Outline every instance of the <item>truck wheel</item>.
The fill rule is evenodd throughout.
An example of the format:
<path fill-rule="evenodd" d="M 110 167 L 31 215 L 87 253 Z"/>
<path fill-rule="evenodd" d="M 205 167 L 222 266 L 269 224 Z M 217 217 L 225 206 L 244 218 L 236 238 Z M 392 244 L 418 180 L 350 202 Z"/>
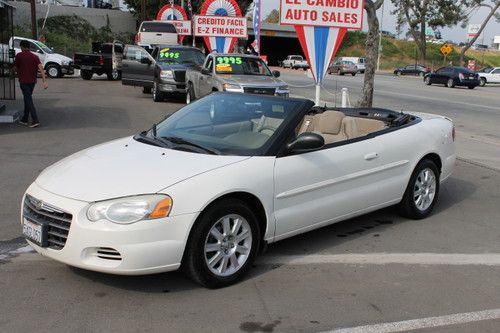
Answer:
<path fill-rule="evenodd" d="M 51 78 L 57 78 L 61 76 L 62 74 L 62 72 L 59 65 L 55 64 L 51 64 L 46 67 L 46 71 L 47 75 Z"/>
<path fill-rule="evenodd" d="M 152 93 L 153 101 L 156 102 L 162 102 L 164 99 L 164 93 L 159 90 L 158 83 L 155 81 L 153 85 Z"/>
<path fill-rule="evenodd" d="M 150 94 L 152 90 L 152 88 L 150 87 L 143 87 L 143 94 Z"/>
<path fill-rule="evenodd" d="M 121 72 L 116 69 L 113 69 L 113 70 L 107 73 L 107 79 L 110 80 L 117 80 L 121 79 Z"/>
<path fill-rule="evenodd" d="M 186 104 L 189 104 L 196 100 L 194 89 L 191 83 L 188 83 L 186 97 Z"/>
<path fill-rule="evenodd" d="M 81 76 L 83 80 L 90 80 L 92 78 L 93 74 L 93 72 L 91 71 L 85 70 L 81 70 Z"/>

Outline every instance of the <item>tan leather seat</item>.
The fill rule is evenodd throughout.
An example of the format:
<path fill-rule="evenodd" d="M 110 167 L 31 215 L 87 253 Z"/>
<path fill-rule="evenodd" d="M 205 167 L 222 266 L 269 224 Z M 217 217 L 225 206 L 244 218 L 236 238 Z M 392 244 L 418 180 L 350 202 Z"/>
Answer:
<path fill-rule="evenodd" d="M 313 117 L 313 131 L 318 132 L 323 136 L 325 140 L 325 144 L 346 140 L 347 138 L 342 129 L 342 121 L 345 117 L 344 113 L 337 111 L 326 111 Z"/>
<path fill-rule="evenodd" d="M 376 132 L 386 128 L 386 124 L 382 121 L 378 120 L 362 118 L 352 117 L 347 116 L 343 120 L 343 124 L 342 124 L 346 137 L 350 139 L 353 138 L 364 136 L 370 133 Z"/>

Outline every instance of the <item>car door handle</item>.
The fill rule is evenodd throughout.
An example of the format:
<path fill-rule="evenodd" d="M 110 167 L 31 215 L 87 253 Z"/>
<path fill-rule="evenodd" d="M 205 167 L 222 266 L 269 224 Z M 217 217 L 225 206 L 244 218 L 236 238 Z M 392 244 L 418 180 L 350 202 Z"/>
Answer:
<path fill-rule="evenodd" d="M 375 153 L 370 153 L 364 156 L 364 159 L 368 161 L 371 160 L 378 158 L 379 154 L 378 156 L 378 153 L 373 152 Z"/>

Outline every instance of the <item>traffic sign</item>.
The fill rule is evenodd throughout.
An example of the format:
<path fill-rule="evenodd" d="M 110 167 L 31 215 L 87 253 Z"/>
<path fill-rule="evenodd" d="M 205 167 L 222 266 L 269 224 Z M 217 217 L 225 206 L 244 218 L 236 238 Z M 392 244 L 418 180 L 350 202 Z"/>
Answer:
<path fill-rule="evenodd" d="M 441 48 L 440 49 L 441 53 L 445 56 L 449 55 L 453 50 L 453 47 L 451 45 L 447 44 L 443 44 Z"/>

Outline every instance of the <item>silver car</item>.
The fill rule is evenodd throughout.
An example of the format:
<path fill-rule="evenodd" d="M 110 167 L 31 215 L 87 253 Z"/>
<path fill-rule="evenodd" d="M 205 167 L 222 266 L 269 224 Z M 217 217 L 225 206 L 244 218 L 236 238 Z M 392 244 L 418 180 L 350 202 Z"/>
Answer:
<path fill-rule="evenodd" d="M 328 69 L 328 74 L 336 73 L 340 75 L 349 74 L 353 76 L 355 76 L 358 71 L 357 65 L 350 61 L 340 60 L 338 60 L 333 63 L 332 63 Z"/>
<path fill-rule="evenodd" d="M 186 103 L 188 104 L 197 99 L 216 91 L 223 91 L 245 93 L 270 95 L 288 97 L 289 95 L 289 89 L 285 82 L 279 79 L 280 71 L 271 71 L 261 58 L 253 55 L 241 54 L 223 54 L 213 53 L 208 55 L 204 62 L 203 66 L 189 69 L 186 73 Z"/>

